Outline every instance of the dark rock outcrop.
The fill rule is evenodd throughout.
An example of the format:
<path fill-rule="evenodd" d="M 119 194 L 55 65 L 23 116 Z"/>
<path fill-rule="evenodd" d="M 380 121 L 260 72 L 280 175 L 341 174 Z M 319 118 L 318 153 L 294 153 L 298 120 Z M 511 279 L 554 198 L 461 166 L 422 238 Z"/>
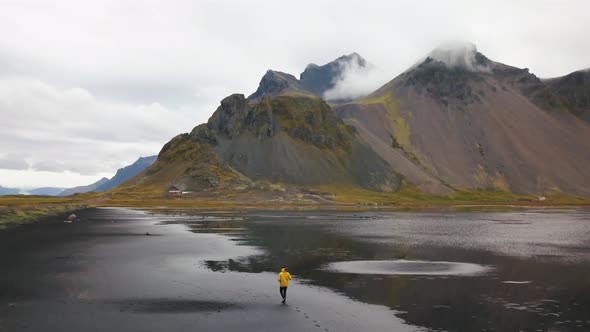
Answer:
<path fill-rule="evenodd" d="M 589 123 L 590 123 L 590 70 L 581 70 L 569 74 L 565 76 L 552 79 L 546 81 L 546 84 L 551 92 L 560 99 L 559 105 L 561 105 L 574 114 Z"/>
<path fill-rule="evenodd" d="M 293 76 L 289 74 L 272 70 L 268 70 L 261 80 L 257 89 L 253 94 L 248 97 L 248 99 L 254 99 L 259 98 L 265 96 L 269 96 L 276 95 L 287 90 L 303 90 L 298 80 Z"/>

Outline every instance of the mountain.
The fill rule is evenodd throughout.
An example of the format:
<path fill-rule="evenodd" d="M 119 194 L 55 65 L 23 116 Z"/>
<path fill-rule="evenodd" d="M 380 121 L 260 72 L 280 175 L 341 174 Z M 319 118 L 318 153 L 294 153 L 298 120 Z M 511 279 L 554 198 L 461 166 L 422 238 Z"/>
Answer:
<path fill-rule="evenodd" d="M 575 195 L 590 196 L 590 180 L 586 169 L 590 162 L 590 125 L 578 118 L 583 111 L 588 95 L 583 93 L 575 78 L 574 89 L 566 83 L 569 79 L 560 79 L 544 82 L 526 69 L 521 69 L 492 61 L 479 52 L 470 43 L 437 48 L 421 61 L 371 94 L 347 104 L 337 106 L 335 112 L 348 124 L 353 125 L 377 153 L 408 180 L 427 192 L 441 193 L 448 189 L 487 189 L 529 194 L 538 194 L 550 191 L 560 191 Z"/>
<path fill-rule="evenodd" d="M 161 191 L 173 187 L 186 191 L 198 191 L 223 188 L 247 188 L 259 181 L 299 186 L 331 185 L 356 186 L 379 191 L 395 191 L 399 186 L 402 179 L 368 145 L 361 141 L 353 128 L 344 124 L 335 114 L 327 103 L 315 95 L 303 92 L 295 93 L 288 89 L 273 96 L 265 96 L 248 100 L 241 93 L 226 97 L 207 123 L 195 127 L 190 134 L 179 135 L 163 147 L 156 163 L 131 182 L 143 188 L 153 188 Z"/>
<path fill-rule="evenodd" d="M 223 160 L 240 173 L 254 180 L 261 180 L 302 185 L 314 185 L 335 183 L 344 184 L 353 184 L 377 190 L 392 190 L 397 187 L 399 180 L 387 164 L 366 145 L 358 139 L 354 129 L 346 125 L 336 117 L 329 105 L 316 96 L 301 94 L 288 94 L 264 98 L 258 102 L 252 104 L 242 95 L 237 94 L 228 97 L 222 101 L 221 105 L 206 124 L 196 127 L 190 134 L 196 139 L 204 137 Z"/>
<path fill-rule="evenodd" d="M 170 189 L 193 192 L 248 192 L 265 184 L 298 188 L 353 187 L 385 192 L 397 191 L 403 183 L 414 185 L 427 194 L 448 195 L 458 190 L 475 189 L 539 195 L 554 192 L 590 197 L 590 180 L 585 169 L 590 163 L 590 125 L 586 120 L 586 73 L 543 81 L 529 71 L 490 60 L 469 43 L 437 48 L 409 69 L 369 95 L 344 103 L 329 105 L 322 98 L 353 60 L 359 66 L 367 63 L 355 53 L 322 66 L 309 65 L 299 78 L 289 74 L 270 70 L 262 77 L 258 89 L 247 98 L 239 93 L 224 98 L 207 123 L 197 126 L 189 133 L 179 135 L 165 145 L 154 164 L 126 184 L 124 188 L 166 193 Z"/>
<path fill-rule="evenodd" d="M 4 187 L 0 186 L 0 195 L 16 195 L 20 193 L 20 189 L 16 188 L 12 188 Z"/>
<path fill-rule="evenodd" d="M 299 79 L 290 74 L 277 71 L 270 70 L 262 77 L 258 89 L 247 98 L 251 100 L 267 96 L 275 96 L 279 94 L 288 94 L 305 93 L 314 95 L 323 98 L 325 93 L 333 88 L 338 80 L 344 75 L 346 69 L 352 66 L 363 68 L 367 66 L 366 60 L 356 53 L 342 56 L 337 59 L 322 66 L 314 64 L 309 64 L 301 74 Z"/>
<path fill-rule="evenodd" d="M 97 191 L 97 188 L 104 184 L 108 182 L 110 180 L 107 178 L 103 177 L 103 178 L 92 184 L 84 186 L 80 186 L 66 189 L 59 193 L 59 196 L 67 196 L 79 193 L 83 193 Z"/>
<path fill-rule="evenodd" d="M 139 187 L 144 190 L 151 190 L 163 193 L 173 188 L 177 190 L 188 191 L 200 191 L 213 188 L 230 189 L 248 188 L 251 181 L 233 169 L 215 153 L 211 145 L 201 138 L 197 138 L 193 135 L 181 134 L 174 138 L 163 147 L 156 161 L 142 173 L 128 181 L 124 186 Z"/>
<path fill-rule="evenodd" d="M 154 163 L 158 156 L 153 155 L 155 156 L 141 157 L 136 161 L 132 164 L 123 168 L 118 169 L 115 175 L 110 180 L 106 181 L 95 187 L 94 191 L 100 192 L 108 190 L 113 188 L 125 182 L 138 174 Z"/>
<path fill-rule="evenodd" d="M 30 190 L 27 192 L 31 195 L 39 195 L 52 196 L 56 196 L 60 195 L 61 192 L 63 192 L 64 188 L 46 187 L 41 187 L 43 188 L 38 188 Z"/>

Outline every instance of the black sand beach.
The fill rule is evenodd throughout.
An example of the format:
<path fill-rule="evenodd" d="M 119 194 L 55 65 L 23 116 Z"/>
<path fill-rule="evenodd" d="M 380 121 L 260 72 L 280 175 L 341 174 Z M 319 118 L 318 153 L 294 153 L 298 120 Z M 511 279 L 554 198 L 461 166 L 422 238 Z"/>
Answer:
<path fill-rule="evenodd" d="M 55 219 L 0 232 L 0 331 L 294 331 L 588 331 L 590 327 L 590 221 L 586 212 L 541 213 L 447 214 L 307 213 L 186 214 L 176 211 L 154 215 L 147 212 L 124 209 L 94 209 L 79 212 L 80 221 L 71 224 Z M 282 264 L 288 265 L 295 278 L 289 288 L 287 305 L 281 305 L 276 274 Z"/>
<path fill-rule="evenodd" d="M 275 273 L 217 273 L 201 266 L 203 260 L 223 260 L 257 253 L 253 248 L 236 245 L 228 239 L 214 234 L 196 234 L 186 231 L 183 225 L 156 225 L 160 222 L 183 220 L 187 217 L 154 216 L 130 210 L 116 209 L 101 209 L 79 213 L 82 221 L 72 224 L 66 224 L 58 220 L 23 227 L 0 234 L 2 272 L 0 278 L 0 331 L 230 331 L 267 331 L 279 329 L 293 331 L 349 331 L 394 329 L 401 331 L 414 330 L 405 325 L 386 308 L 359 303 L 325 289 L 300 284 L 295 280 L 288 295 L 288 305 L 281 305 Z"/>

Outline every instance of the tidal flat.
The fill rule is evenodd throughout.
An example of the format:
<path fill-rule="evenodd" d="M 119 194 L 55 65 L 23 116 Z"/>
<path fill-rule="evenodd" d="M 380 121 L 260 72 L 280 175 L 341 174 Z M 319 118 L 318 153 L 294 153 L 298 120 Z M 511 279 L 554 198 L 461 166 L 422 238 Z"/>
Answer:
<path fill-rule="evenodd" d="M 294 331 L 590 331 L 590 211 L 583 209 L 518 211 L 514 212 L 392 212 L 284 211 L 212 212 L 173 210 L 150 211 L 122 208 L 96 208 L 78 211 L 79 221 L 69 224 L 57 218 L 0 231 L 0 331 L 194 331 L 262 331 L 279 329 Z M 281 305 L 276 276 L 281 266 L 288 266 L 293 276 L 286 305 Z"/>

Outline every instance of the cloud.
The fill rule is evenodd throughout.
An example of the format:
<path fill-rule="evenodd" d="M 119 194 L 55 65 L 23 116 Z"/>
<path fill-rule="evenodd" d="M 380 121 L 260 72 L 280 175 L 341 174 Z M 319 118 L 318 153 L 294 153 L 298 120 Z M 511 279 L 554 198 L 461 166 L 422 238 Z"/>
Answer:
<path fill-rule="evenodd" d="M 477 48 L 473 43 L 467 42 L 452 41 L 440 45 L 428 54 L 429 57 L 437 61 L 444 63 L 447 67 L 456 68 L 462 68 L 471 71 L 490 71 L 490 68 L 477 63 L 476 58 Z"/>
<path fill-rule="evenodd" d="M 23 157 L 19 155 L 9 154 L 3 154 L 5 155 L 0 155 L 0 169 L 11 169 L 13 170 L 26 169 L 30 166 L 29 165 Z"/>
<path fill-rule="evenodd" d="M 0 118 L 2 124 L 0 153 L 7 168 L 19 168 L 25 162 L 33 169 L 53 170 L 40 185 L 65 186 L 66 173 L 84 185 L 84 174 L 112 173 L 141 155 L 156 153 L 169 138 L 207 120 L 222 99 L 233 93 L 251 94 L 268 68 L 298 74 L 310 63 L 328 63 L 340 55 L 356 51 L 375 65 L 367 71 L 348 68 L 331 93 L 337 97 L 363 94 L 395 77 L 427 54 L 436 45 L 447 40 L 468 40 L 477 44 L 480 51 L 493 60 L 529 69 L 540 77 L 556 77 L 589 66 L 590 48 L 585 32 L 590 31 L 590 21 L 586 18 L 590 4 L 583 0 L 574 0 L 563 3 L 536 0 L 483 2 L 464 0 L 434 1 L 367 1 L 360 7 L 356 1 L 322 1 L 302 0 L 293 2 L 224 0 L 212 1 L 172 0 L 87 1 L 65 0 L 6 0 L 0 4 Z M 0 172 L 0 184 L 10 181 L 41 181 L 42 177 Z"/>
<path fill-rule="evenodd" d="M 142 104 L 116 103 L 99 100 L 88 91 L 79 88 L 61 89 L 38 80 L 19 79 L 0 79 L 0 114 L 2 114 L 3 129 L 0 133 L 0 139 L 3 143 L 0 160 L 0 169 L 29 170 L 58 173 L 69 172 L 73 174 L 90 175 L 109 173 L 132 162 L 139 157 L 156 154 L 164 143 L 179 133 L 189 131 L 192 127 L 193 120 L 185 116 L 180 112 L 176 112 L 156 103 L 146 105 Z"/>
<path fill-rule="evenodd" d="M 347 100 L 352 99 L 369 94 L 393 78 L 386 73 L 378 70 L 375 66 L 370 63 L 366 63 L 358 60 L 358 55 L 354 54 L 350 61 L 340 61 L 341 75 L 336 78 L 334 87 L 324 93 L 323 97 L 327 100 Z"/>
<path fill-rule="evenodd" d="M 113 176 L 110 174 L 82 175 L 75 173 L 65 171 L 61 172 L 54 172 L 27 170 L 20 170 L 0 169 L 0 178 L 3 182 L 2 186 L 21 189 L 21 194 L 26 194 L 31 189 L 42 187 L 56 187 L 65 188 L 74 187 L 81 183 L 85 185 L 93 183 L 100 179 L 103 176 Z"/>

